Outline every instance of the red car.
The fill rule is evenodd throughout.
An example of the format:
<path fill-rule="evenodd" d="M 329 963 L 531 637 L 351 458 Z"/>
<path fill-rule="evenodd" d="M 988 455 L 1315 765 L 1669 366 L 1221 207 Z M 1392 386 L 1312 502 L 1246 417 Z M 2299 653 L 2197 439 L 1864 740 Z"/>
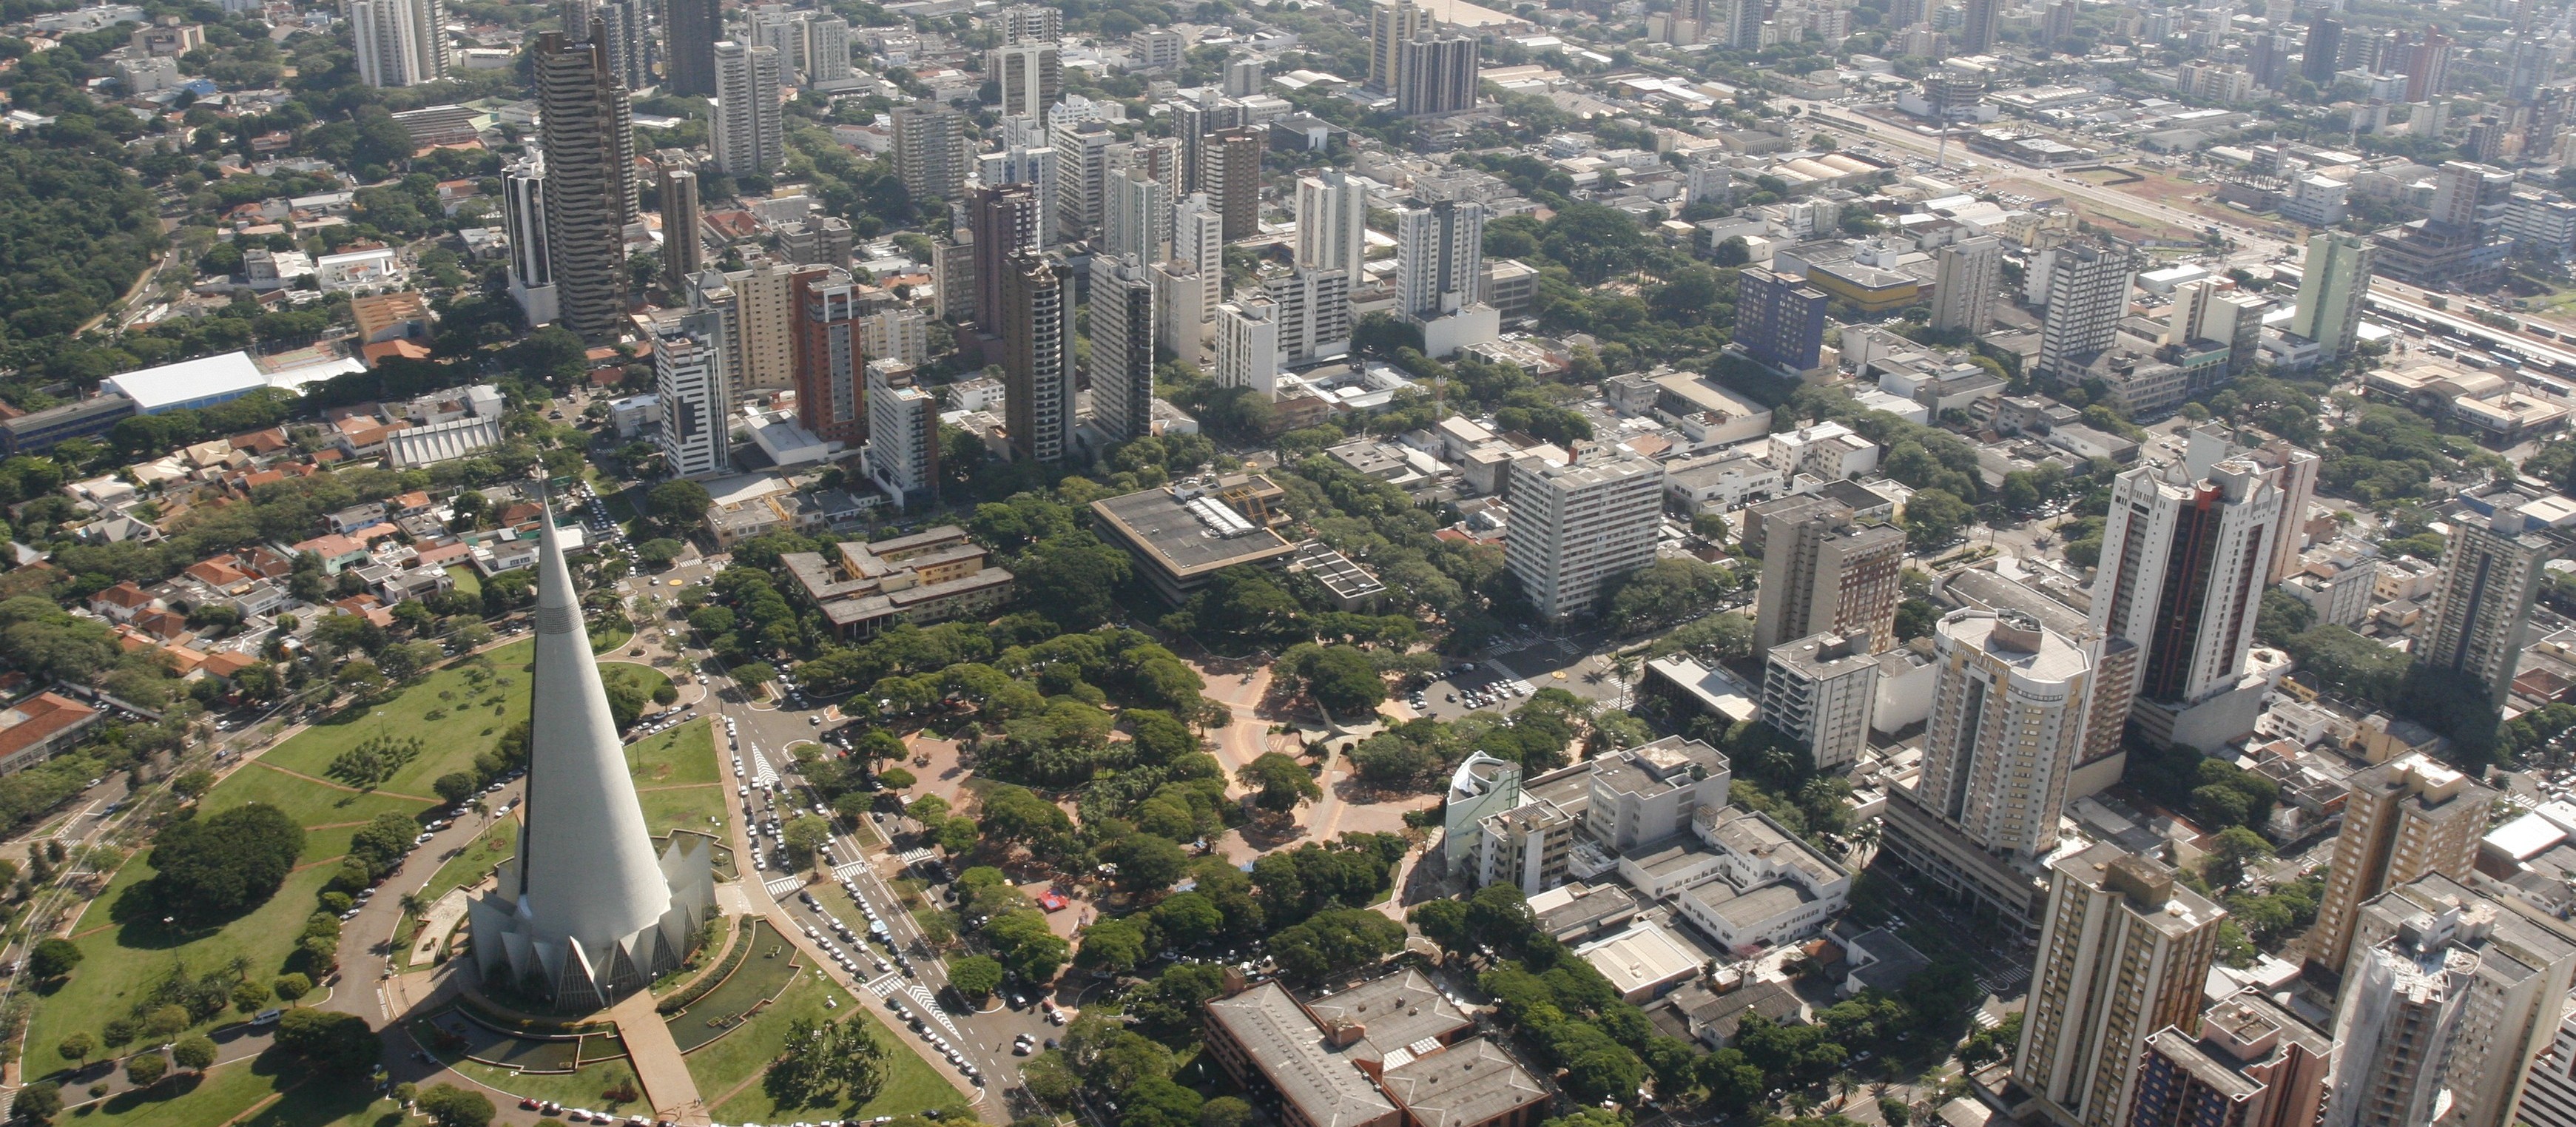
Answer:
<path fill-rule="evenodd" d="M 523 1098 L 519 1105 L 524 1110 L 538 1110 L 541 1102 L 534 1098 Z"/>

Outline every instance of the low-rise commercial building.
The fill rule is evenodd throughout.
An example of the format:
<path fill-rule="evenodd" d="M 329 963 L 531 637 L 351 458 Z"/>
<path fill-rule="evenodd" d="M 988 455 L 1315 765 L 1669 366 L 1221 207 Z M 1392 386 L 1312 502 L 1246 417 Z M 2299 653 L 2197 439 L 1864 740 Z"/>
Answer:
<path fill-rule="evenodd" d="M 1016 579 L 1009 570 L 989 565 L 989 552 L 956 526 L 941 526 L 911 535 L 870 543 L 842 542 L 829 561 L 822 553 L 788 553 L 780 556 L 797 592 L 819 610 L 834 633 L 844 639 L 868 637 L 899 623 L 922 625 L 982 614 L 1008 601 Z"/>

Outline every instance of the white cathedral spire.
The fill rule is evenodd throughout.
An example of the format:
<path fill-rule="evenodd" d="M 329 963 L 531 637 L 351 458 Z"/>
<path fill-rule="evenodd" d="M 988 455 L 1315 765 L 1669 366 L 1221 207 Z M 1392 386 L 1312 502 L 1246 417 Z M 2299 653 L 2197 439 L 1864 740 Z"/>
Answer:
<path fill-rule="evenodd" d="M 660 972 L 679 963 L 712 901 L 711 851 L 702 837 L 677 834 L 659 860 L 637 798 L 548 502 L 540 534 L 527 786 L 517 856 L 501 867 L 499 888 L 469 905 L 477 965 L 487 976 L 504 963 L 512 977 L 563 1003 L 605 1005 L 644 987 Z"/>

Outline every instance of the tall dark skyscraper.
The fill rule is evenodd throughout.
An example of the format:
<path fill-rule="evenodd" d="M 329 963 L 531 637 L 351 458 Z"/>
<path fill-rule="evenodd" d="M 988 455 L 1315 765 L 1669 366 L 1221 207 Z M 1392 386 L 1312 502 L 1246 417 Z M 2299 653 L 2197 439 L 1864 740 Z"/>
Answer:
<path fill-rule="evenodd" d="M 665 169 L 660 173 L 659 202 L 663 225 L 662 255 L 666 285 L 674 295 L 684 294 L 687 280 L 693 277 L 706 266 L 701 229 L 701 210 L 695 173 L 684 169 Z"/>
<path fill-rule="evenodd" d="M 712 97 L 717 93 L 714 44 L 725 38 L 720 0 L 668 0 L 665 28 L 668 39 L 666 56 L 667 84 L 671 93 Z"/>
<path fill-rule="evenodd" d="M 1002 328 L 1006 427 L 1016 458 L 1042 462 L 1060 462 L 1071 452 L 1075 403 L 1073 356 L 1073 282 L 1071 269 L 1053 256 L 1025 249 L 1008 256 L 1003 271 L 1002 299 L 1009 311 Z"/>
<path fill-rule="evenodd" d="M 2332 84 L 2338 64 L 2344 28 L 2341 21 L 2321 12 L 2311 20 L 2303 49 L 2302 77 L 2321 88 Z"/>
<path fill-rule="evenodd" d="M 1012 255 L 1025 251 L 1039 250 L 1041 213 L 1035 184 L 1014 183 L 974 189 L 968 202 L 975 266 L 975 290 L 974 320 L 979 331 L 1001 334 L 1006 319 L 1003 293 Z"/>
<path fill-rule="evenodd" d="M 625 319 L 627 298 L 623 229 L 637 218 L 633 128 L 627 92 L 611 65 L 602 23 L 592 21 L 588 41 L 573 41 L 560 31 L 541 35 L 535 65 L 538 100 L 542 114 L 540 137 L 547 167 L 543 198 L 549 252 L 556 287 L 559 323 L 591 343 L 614 341 Z"/>

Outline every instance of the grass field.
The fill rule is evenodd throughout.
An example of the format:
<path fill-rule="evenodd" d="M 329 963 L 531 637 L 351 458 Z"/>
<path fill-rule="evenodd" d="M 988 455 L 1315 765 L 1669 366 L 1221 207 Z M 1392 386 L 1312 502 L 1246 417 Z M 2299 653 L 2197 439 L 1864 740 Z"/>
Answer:
<path fill-rule="evenodd" d="M 504 731 L 527 712 L 531 679 L 526 667 L 533 655 L 532 638 L 496 649 L 469 661 L 439 669 L 392 700 L 363 711 L 350 710 L 312 726 L 262 756 L 258 762 L 325 780 L 334 757 L 377 735 L 434 735 L 422 752 L 374 789 L 417 796 L 434 796 L 432 782 L 443 774 L 470 767 L 476 756 L 497 746 Z"/>
<path fill-rule="evenodd" d="M 606 654 L 623 646 L 634 637 L 634 632 L 630 626 L 614 625 L 591 633 L 590 641 L 594 654 Z"/>
<path fill-rule="evenodd" d="M 305 918 L 316 909 L 316 896 L 337 866 L 311 865 L 291 874 L 279 892 L 260 908 L 210 933 L 183 933 L 163 928 L 131 889 L 151 876 L 150 866 L 139 858 L 125 865 L 84 916 L 73 940 L 85 955 L 82 963 L 54 993 L 42 997 L 30 1022 L 23 1074 L 38 1079 L 60 1071 L 67 1063 L 54 1050 L 64 1036 L 79 1029 L 96 1035 L 107 1020 L 128 1015 L 137 1000 L 180 965 L 195 973 L 216 969 L 236 957 L 246 959 L 252 976 L 264 982 L 279 974 Z"/>
<path fill-rule="evenodd" d="M 759 1020 L 688 1057 L 702 1097 L 711 1102 L 718 1123 L 774 1122 L 812 1116 L 808 1112 L 839 1113 L 850 1116 L 913 1115 L 932 1108 L 955 1110 L 967 1107 L 967 1097 L 941 1073 L 906 1045 L 865 1006 L 854 1004 L 851 996 L 812 972 L 802 974 Z M 844 1019 L 865 1021 L 874 1040 L 885 1049 L 886 1080 L 877 1096 L 857 1109 L 780 1108 L 762 1083 L 752 1082 L 783 1050 L 787 1024 L 798 1016 L 815 1021 Z"/>
<path fill-rule="evenodd" d="M 451 576 L 457 590 L 465 594 L 481 596 L 481 579 L 472 567 L 464 565 L 450 565 L 444 569 Z"/>
<path fill-rule="evenodd" d="M 441 1061 L 465 1075 L 512 1095 L 553 1101 L 566 1106 L 615 1111 L 624 1105 L 607 1100 L 603 1093 L 615 1080 L 634 1081 L 634 1072 L 624 1059 L 595 1063 L 568 1073 L 525 1073 L 465 1059 L 460 1053 L 438 1052 Z"/>

